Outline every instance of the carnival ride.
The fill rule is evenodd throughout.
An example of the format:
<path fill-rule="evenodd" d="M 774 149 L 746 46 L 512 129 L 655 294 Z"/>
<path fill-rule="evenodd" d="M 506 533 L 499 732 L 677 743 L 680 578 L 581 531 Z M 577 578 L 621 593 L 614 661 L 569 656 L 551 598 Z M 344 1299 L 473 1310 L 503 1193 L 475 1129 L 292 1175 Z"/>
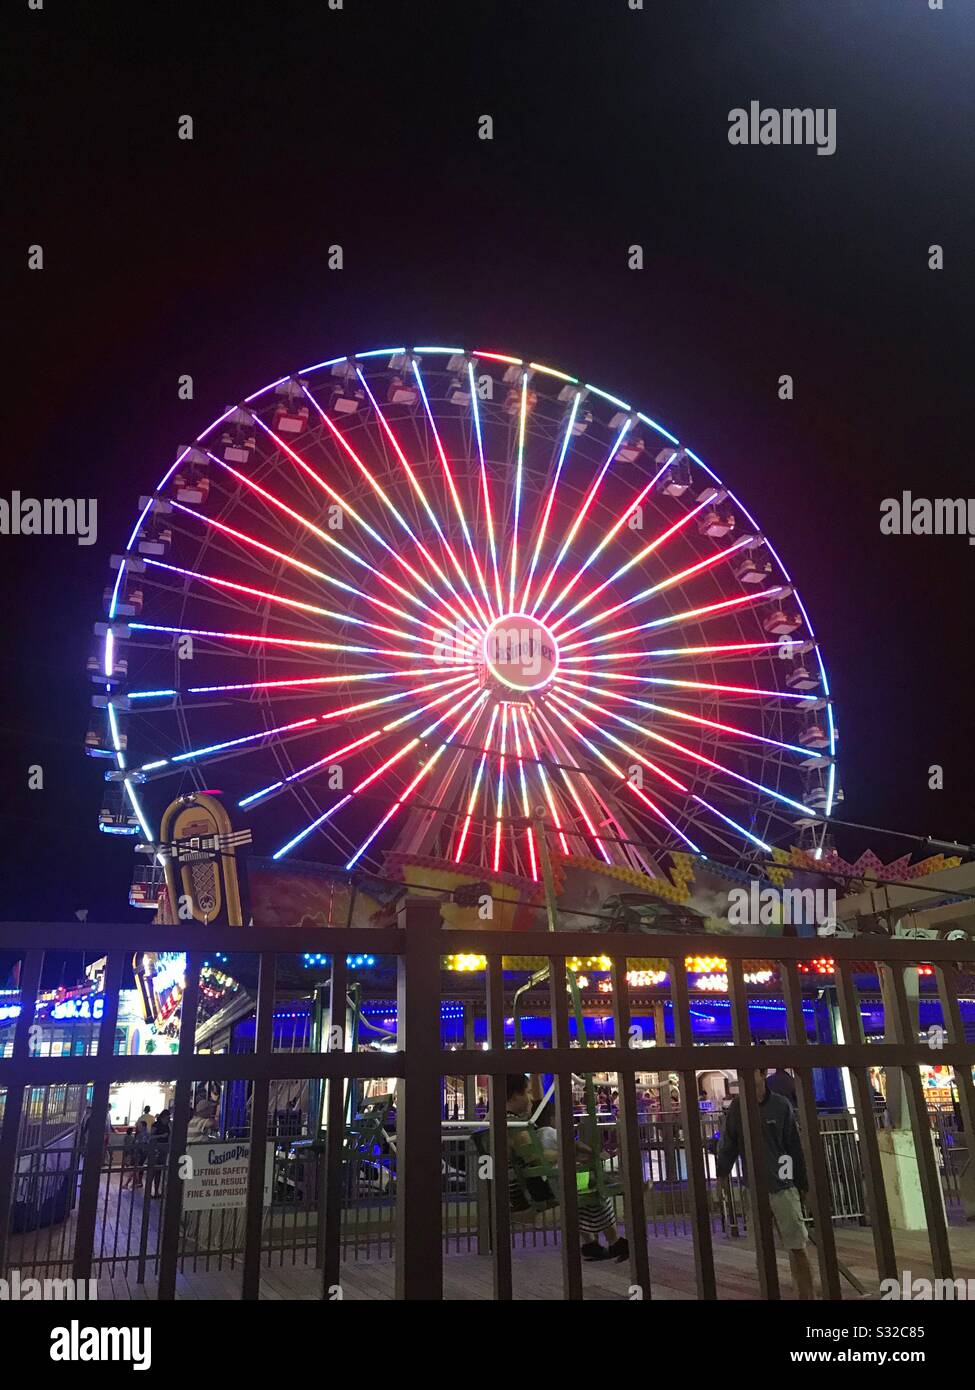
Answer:
<path fill-rule="evenodd" d="M 698 455 L 648 415 L 579 377 L 497 351 L 422 346 L 368 351 L 312 364 L 245 397 L 183 447 L 140 508 L 113 569 L 90 669 L 96 689 L 86 751 L 109 762 L 100 829 L 158 845 L 165 804 L 215 783 L 275 862 L 323 857 L 339 868 L 421 883 L 435 870 L 473 888 L 482 880 L 507 883 L 521 900 L 543 903 L 540 835 L 544 836 L 561 883 L 579 865 L 608 874 L 608 885 L 677 900 L 674 862 L 745 867 L 789 842 L 818 857 L 837 800 L 836 731 L 828 679 L 810 618 L 778 553 L 751 512 Z M 156 906 L 161 871 L 153 861 L 136 876 L 135 899 Z"/>

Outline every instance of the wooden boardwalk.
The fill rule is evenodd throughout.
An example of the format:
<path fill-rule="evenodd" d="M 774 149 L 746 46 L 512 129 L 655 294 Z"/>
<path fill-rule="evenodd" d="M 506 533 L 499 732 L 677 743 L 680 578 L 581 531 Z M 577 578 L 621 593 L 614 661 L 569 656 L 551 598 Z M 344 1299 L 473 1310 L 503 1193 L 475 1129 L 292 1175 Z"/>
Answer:
<path fill-rule="evenodd" d="M 649 1239 L 653 1298 L 665 1301 L 696 1301 L 693 1244 L 683 1236 L 654 1236 Z M 560 1301 L 562 1297 L 561 1260 L 558 1246 L 513 1251 L 513 1291 L 517 1300 Z M 754 1253 L 742 1240 L 717 1236 L 713 1245 L 719 1300 L 758 1300 L 759 1292 Z M 446 1255 L 444 1262 L 444 1296 L 446 1300 L 489 1301 L 493 1298 L 491 1258 L 472 1254 Z M 394 1266 L 391 1259 L 350 1259 L 343 1262 L 341 1278 L 342 1298 L 355 1301 L 392 1299 L 394 1295 Z M 273 1301 L 316 1300 L 321 1298 L 321 1273 L 311 1263 L 275 1265 L 263 1271 L 259 1297 Z M 178 1273 L 176 1299 L 239 1300 L 242 1269 L 239 1260 L 235 1268 Z M 867 1288 L 867 1297 L 880 1297 L 869 1229 L 837 1231 L 838 1256 Z M 583 1263 L 584 1298 L 596 1300 L 630 1300 L 629 1263 Z M 909 1270 L 913 1277 L 933 1278 L 927 1235 L 923 1232 L 894 1232 L 898 1271 Z M 99 1279 L 100 1299 L 155 1299 L 157 1290 L 154 1276 L 139 1286 L 132 1272 Z M 975 1224 L 950 1228 L 955 1277 L 975 1280 Z M 786 1254 L 779 1253 L 778 1262 L 783 1298 L 793 1297 Z M 844 1300 L 859 1301 L 862 1296 L 844 1281 Z"/>

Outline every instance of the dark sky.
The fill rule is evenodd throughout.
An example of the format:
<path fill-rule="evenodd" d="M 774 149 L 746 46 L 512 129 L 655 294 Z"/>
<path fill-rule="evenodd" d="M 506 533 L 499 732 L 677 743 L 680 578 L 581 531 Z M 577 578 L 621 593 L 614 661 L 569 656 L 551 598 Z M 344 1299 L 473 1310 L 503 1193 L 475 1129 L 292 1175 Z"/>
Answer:
<path fill-rule="evenodd" d="M 13 118 L 6 130 L 7 377 L 2 492 L 99 498 L 99 544 L 85 549 L 69 538 L 0 538 L 6 623 L 0 728 L 7 770 L 1 825 L 2 917 L 59 920 L 86 906 L 95 920 L 124 919 L 132 850 L 96 833 L 100 768 L 81 755 L 89 695 L 84 668 L 111 552 L 122 548 L 135 505 L 184 442 L 230 402 L 307 361 L 401 340 L 493 345 L 580 372 L 674 427 L 754 507 L 797 581 L 822 641 L 836 696 L 848 819 L 975 841 L 971 673 L 974 550 L 960 537 L 882 537 L 878 505 L 904 488 L 927 497 L 972 496 L 973 169 L 975 9 L 956 0 L 935 13 L 921 0 L 651 0 L 637 13 L 623 0 L 422 0 L 268 3 L 69 4 L 8 7 Z M 836 107 L 837 150 L 731 147 L 727 112 L 753 100 L 775 107 Z M 847 834 L 841 849 L 900 853 L 900 842 Z M 194 375 L 196 400 L 177 401 L 177 376 Z M 326 247 L 342 243 L 346 268 L 327 270 Z M 629 244 L 645 246 L 645 270 L 627 270 Z M 30 244 L 44 246 L 44 271 L 25 269 Z M 480 114 L 494 116 L 494 141 L 475 138 Z M 778 400 L 780 374 L 794 375 L 796 400 Z M 176 139 L 180 115 L 194 116 L 193 142 Z M 27 790 L 27 767 L 44 767 L 44 790 Z M 928 791 L 928 768 L 943 764 L 945 789 Z M 944 246 L 944 270 L 927 269 L 930 244 Z"/>

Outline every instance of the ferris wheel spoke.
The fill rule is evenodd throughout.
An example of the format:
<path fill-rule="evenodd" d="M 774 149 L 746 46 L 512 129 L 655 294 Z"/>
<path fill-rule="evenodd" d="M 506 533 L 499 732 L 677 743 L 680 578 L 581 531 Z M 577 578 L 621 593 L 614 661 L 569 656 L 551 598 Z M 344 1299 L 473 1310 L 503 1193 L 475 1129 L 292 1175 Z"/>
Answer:
<path fill-rule="evenodd" d="M 426 727 L 409 747 L 415 747 L 435 729 L 465 704 L 471 705 L 457 722 L 448 736 L 423 764 L 415 776 L 367 837 L 358 847 L 345 866 L 346 870 L 351 870 L 380 832 L 406 803 L 419 785 L 431 772 L 453 740 L 470 718 L 478 714 L 488 694 L 475 691 L 456 703 L 450 710 Z"/>
<path fill-rule="evenodd" d="M 573 769 L 597 805 L 601 803 L 584 771 L 552 726 L 536 706 L 534 712 L 541 734 L 558 766 L 561 779 L 589 835 L 605 862 L 613 863 L 612 855 L 589 816 L 565 765 Z"/>
<path fill-rule="evenodd" d="M 724 775 L 749 786 L 790 806 L 802 814 L 809 814 L 809 808 L 780 792 L 731 769 L 696 751 L 603 706 L 583 696 L 573 694 L 572 699 L 592 708 L 625 727 L 631 728 L 657 743 L 667 747 L 701 765 L 705 765 Z M 567 697 L 563 693 L 551 695 L 553 700 L 560 701 Z"/>
<path fill-rule="evenodd" d="M 218 761 L 217 755 L 233 749 L 235 753 L 254 750 L 262 740 L 302 733 L 310 733 L 319 720 L 316 716 L 311 716 L 262 730 L 249 734 L 184 751 L 171 757 L 149 761 L 132 770 L 148 776 L 158 776 L 163 768 L 170 772 L 182 770 L 186 765 L 204 760 Z"/>
<path fill-rule="evenodd" d="M 430 668 L 406 669 L 399 671 L 384 670 L 359 673 L 344 672 L 337 675 L 299 677 L 224 684 L 209 686 L 193 686 L 185 688 L 183 695 L 207 695 L 227 692 L 307 688 L 377 681 L 397 681 L 410 680 L 441 673 L 442 665 Z M 463 667 L 468 671 L 475 669 L 472 663 L 463 663 Z"/>
<path fill-rule="evenodd" d="M 564 856 L 569 857 L 570 851 L 557 806 L 539 751 L 531 725 L 528 711 L 522 708 L 519 712 L 534 762 L 534 769 L 540 784 L 545 801 L 548 806 Z"/>
<path fill-rule="evenodd" d="M 665 813 L 642 789 L 634 784 L 621 768 L 579 730 L 577 726 L 560 710 L 551 707 L 550 712 L 562 722 L 583 745 L 611 771 L 636 799 L 646 807 L 695 853 L 701 853 L 699 848 Z"/>
<path fill-rule="evenodd" d="M 226 470 L 242 485 L 302 526 L 324 544 L 367 573 L 375 574 L 404 598 L 444 621 L 441 614 L 408 588 L 391 579 L 367 559 L 340 541 L 252 479 L 248 478 L 230 465 L 210 454 L 211 460 Z M 366 527 L 385 549 L 406 568 L 412 578 L 425 585 L 440 603 L 440 595 L 428 585 L 421 575 L 370 527 Z M 353 513 L 357 521 L 366 526 L 357 515 Z"/>
<path fill-rule="evenodd" d="M 498 716 L 499 706 L 495 704 L 491 713 L 483 749 L 471 787 L 466 812 L 457 841 L 457 848 L 453 858 L 455 863 L 462 862 L 465 848 L 480 788 L 491 748 L 494 731 Z"/>
<path fill-rule="evenodd" d="M 409 589 L 388 578 L 369 561 L 255 481 L 208 452 L 211 461 L 223 468 L 242 485 L 302 526 L 324 544 L 367 572 L 376 574 L 409 601 L 443 620 L 439 607 L 442 597 L 404 557 L 350 507 L 346 506 L 352 516 L 403 568 L 437 600 L 438 607 L 434 608 Z"/>
<path fill-rule="evenodd" d="M 621 565 L 605 580 L 576 602 L 574 606 L 552 622 L 552 631 L 556 631 L 576 613 L 587 607 L 590 602 L 656 551 L 666 542 L 680 533 L 709 502 L 704 500 L 659 534 L 628 561 Z M 665 464 L 640 495 L 618 519 L 611 531 L 600 545 L 591 554 L 583 566 L 563 589 L 548 610 L 543 620 L 547 622 L 554 611 L 575 585 L 592 562 L 618 532 L 646 494 L 666 469 Z"/>
<path fill-rule="evenodd" d="M 521 395 L 519 407 L 513 506 L 513 522 L 511 535 L 508 609 L 514 612 L 519 559 L 519 549 L 524 462 L 525 428 L 527 415 L 528 373 L 523 370 L 521 374 Z"/>
<path fill-rule="evenodd" d="M 569 529 L 564 542 L 543 584 L 532 610 L 533 614 L 537 613 L 557 573 L 597 495 L 602 482 L 632 425 L 632 420 L 628 419 L 621 428 L 595 480 L 591 486 Z"/>
<path fill-rule="evenodd" d="M 470 698 L 473 702 L 441 743 L 420 767 L 410 783 L 388 807 L 387 811 L 346 864 L 346 869 L 352 869 L 384 828 L 412 797 L 418 786 L 431 774 L 462 728 L 473 719 L 475 729 L 483 711 L 488 692 L 475 692 Z M 456 758 L 440 780 L 440 791 L 436 792 L 431 800 L 413 802 L 414 810 L 429 823 L 441 823 L 446 820 L 454 821 L 459 818 L 444 810 L 444 797 L 459 764 Z M 419 744 L 425 744 L 431 733 L 463 705 L 459 701 L 455 706 L 421 731 Z"/>
<path fill-rule="evenodd" d="M 521 736 L 519 725 L 519 706 L 512 706 L 512 719 L 521 803 L 523 814 L 527 822 L 526 837 L 532 881 L 538 882 L 538 870 L 533 830 L 522 751 Z"/>
<path fill-rule="evenodd" d="M 702 806 L 720 820 L 736 829 L 743 837 L 765 848 L 764 843 L 745 828 L 714 806 L 701 795 L 692 791 L 688 785 L 671 776 L 637 749 L 609 732 L 601 725 L 587 716 L 581 711 L 576 711 L 577 716 L 605 739 L 617 746 L 668 783 L 684 793 L 686 797 Z M 697 852 L 701 853 L 700 849 L 672 823 L 671 828 Z M 714 835 L 714 828 L 701 824 L 700 828 Z M 722 837 L 717 836 L 721 843 L 726 844 Z"/>
<path fill-rule="evenodd" d="M 566 418 L 559 452 L 554 473 L 543 510 L 538 533 L 529 569 L 526 585 L 519 607 L 521 612 L 527 612 L 531 588 L 547 531 L 563 468 L 582 396 L 582 392 L 577 390 Z M 539 605 L 537 601 L 531 612 L 536 612 Z"/>
<path fill-rule="evenodd" d="M 790 744 L 758 734 L 752 731 L 652 702 L 619 693 L 594 684 L 590 681 L 583 682 L 558 678 L 554 684 L 560 689 L 588 690 L 604 698 L 631 705 L 678 720 L 684 720 L 724 734 L 731 734 L 738 738 L 750 739 L 788 751 L 806 759 L 810 751 L 803 746 Z"/>
<path fill-rule="evenodd" d="M 349 655 L 364 655 L 388 657 L 409 661 L 430 660 L 428 653 L 391 648 L 371 647 L 264 633 L 234 632 L 135 622 L 129 622 L 130 632 L 154 632 L 193 637 L 217 641 L 249 643 L 254 645 L 333 652 Z M 443 665 L 471 665 L 475 664 L 444 660 Z"/>
<path fill-rule="evenodd" d="M 666 472 L 677 451 L 673 451 L 668 459 L 619 514 L 616 520 L 584 562 L 551 603 L 543 618 L 547 624 L 555 611 L 568 596 L 585 573 L 612 542 L 629 519 L 634 516 L 655 485 Z M 650 553 L 684 525 L 700 508 L 695 508 L 642 550 L 638 556 L 617 570 L 613 576 L 589 595 L 577 602 L 575 606 L 552 623 L 553 631 L 588 603 L 590 599 Z"/>
<path fill-rule="evenodd" d="M 266 590 L 262 590 L 222 577 L 164 563 L 156 560 L 146 559 L 145 563 L 155 568 L 177 573 L 196 581 L 235 593 L 243 593 L 272 604 L 283 606 L 296 613 L 331 619 L 342 625 L 349 624 L 409 642 L 427 644 L 437 650 L 442 649 L 442 641 L 439 637 L 428 638 L 344 613 Z"/>
<path fill-rule="evenodd" d="M 292 772 L 287 776 L 248 795 L 238 802 L 241 807 L 265 800 L 309 776 L 315 771 L 333 762 L 336 757 L 356 750 L 381 739 L 391 732 L 416 719 L 426 712 L 455 697 L 458 692 L 456 687 L 404 714 L 378 726 L 356 740 L 339 748 Z M 471 683 L 459 688 L 468 689 Z"/>
<path fill-rule="evenodd" d="M 188 750 L 170 758 L 151 761 L 134 770 L 147 773 L 166 767 L 177 767 L 188 762 L 195 762 L 232 748 L 237 752 L 250 751 L 259 745 L 260 741 L 272 735 L 276 737 L 300 731 L 310 731 L 317 725 L 328 723 L 335 719 L 356 717 L 366 711 L 403 700 L 430 690 L 450 685 L 455 687 L 466 680 L 468 686 L 475 683 L 462 674 L 410 690 L 381 696 L 270 728 L 266 728 L 253 733 Z"/>
<path fill-rule="evenodd" d="M 457 517 L 460 524 L 477 579 L 487 607 L 486 613 L 481 609 L 475 594 L 471 595 L 483 620 L 488 623 L 491 617 L 498 616 L 494 614 L 484 574 L 474 546 L 467 520 L 430 403 L 418 360 L 414 357 L 412 361 L 412 367 L 427 418 Z"/>
<path fill-rule="evenodd" d="M 753 537 L 746 536 L 727 547 L 665 578 L 579 624 L 563 633 L 563 638 L 588 629 L 660 593 L 681 585 L 687 580 L 714 567 L 738 552 L 745 546 L 753 543 Z"/>
<path fill-rule="evenodd" d="M 809 703 L 809 693 L 803 693 L 712 682 L 630 674 L 613 670 L 598 670 L 591 673 L 602 680 L 624 683 L 659 685 L 674 689 L 676 693 L 702 691 L 745 697 L 755 696 L 763 698 Z M 569 674 L 582 674 L 573 667 Z"/>
<path fill-rule="evenodd" d="M 499 872 L 501 864 L 502 842 L 502 824 L 504 813 L 504 806 L 507 732 L 509 706 L 506 702 L 502 707 L 502 722 L 499 747 L 499 756 L 497 786 L 495 798 L 495 814 L 492 868 L 495 873 Z"/>
<path fill-rule="evenodd" d="M 567 644 L 561 648 L 562 652 L 572 651 L 617 640 L 635 633 L 707 618 L 751 605 L 782 594 L 786 586 L 775 586 L 770 588 L 695 608 L 622 629 L 616 629 L 608 633 L 581 639 Z"/>
<path fill-rule="evenodd" d="M 365 777 L 348 793 L 305 827 L 295 836 L 272 855 L 275 860 L 282 858 L 317 829 L 333 815 L 360 794 L 378 778 L 409 754 L 420 743 L 420 737 L 416 736 L 401 745 L 399 749 Z M 473 699 L 477 692 L 473 692 L 464 699 Z"/>
<path fill-rule="evenodd" d="M 475 622 L 470 610 L 463 605 L 463 601 L 441 567 L 430 553 L 427 547 L 397 507 L 358 453 L 347 440 L 308 388 L 303 386 L 304 392 L 333 438 L 350 458 L 389 513 L 414 544 L 427 564 L 462 607 L 456 609 L 448 599 L 425 580 L 422 581 L 427 588 L 436 594 L 457 622 L 463 627 L 470 627 Z M 361 369 L 357 369 L 360 380 L 366 385 Z M 378 408 L 370 391 L 370 396 L 378 414 Z M 381 423 L 385 426 L 385 419 L 381 417 Z M 439 534 L 439 522 L 435 524 Z"/>
<path fill-rule="evenodd" d="M 320 580 L 329 585 L 347 592 L 384 611 L 426 629 L 442 638 L 443 629 L 397 607 L 335 577 L 297 558 L 289 556 L 269 545 L 216 519 L 194 511 L 175 501 L 172 505 L 189 514 L 195 516 L 206 525 L 234 538 L 242 544 L 256 549 L 273 556 L 282 563 Z M 395 589 L 400 590 L 400 586 L 372 566 L 365 564 L 367 569 Z"/>
<path fill-rule="evenodd" d="M 476 628 L 482 628 L 486 621 L 468 577 L 427 496 L 413 468 L 409 463 L 396 435 L 389 424 L 362 372 L 359 368 L 357 374 L 383 432 L 391 445 L 406 475 L 411 486 L 440 540 L 442 548 L 449 559 L 475 608 L 473 612 L 440 567 L 436 566 L 439 576 L 462 605 L 470 623 Z M 431 564 L 436 563 L 429 556 Z"/>

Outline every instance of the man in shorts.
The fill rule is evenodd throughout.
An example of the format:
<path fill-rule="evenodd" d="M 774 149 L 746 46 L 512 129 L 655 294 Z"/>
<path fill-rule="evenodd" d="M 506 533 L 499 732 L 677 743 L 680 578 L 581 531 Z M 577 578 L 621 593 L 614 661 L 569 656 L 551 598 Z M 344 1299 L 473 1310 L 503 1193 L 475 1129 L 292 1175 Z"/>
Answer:
<path fill-rule="evenodd" d="M 798 1299 L 809 1300 L 814 1298 L 813 1277 L 808 1252 L 808 1239 L 800 1195 L 808 1186 L 806 1168 L 793 1106 L 787 1098 L 767 1089 L 765 1068 L 742 1074 L 741 1084 L 754 1084 L 757 1093 L 767 1183 L 774 1224 L 781 1244 L 787 1250 Z M 717 1174 L 719 1185 L 728 1185 L 730 1173 L 740 1157 L 744 1168 L 744 1147 L 740 1099 L 736 1096 L 728 1111 L 717 1152 Z"/>

